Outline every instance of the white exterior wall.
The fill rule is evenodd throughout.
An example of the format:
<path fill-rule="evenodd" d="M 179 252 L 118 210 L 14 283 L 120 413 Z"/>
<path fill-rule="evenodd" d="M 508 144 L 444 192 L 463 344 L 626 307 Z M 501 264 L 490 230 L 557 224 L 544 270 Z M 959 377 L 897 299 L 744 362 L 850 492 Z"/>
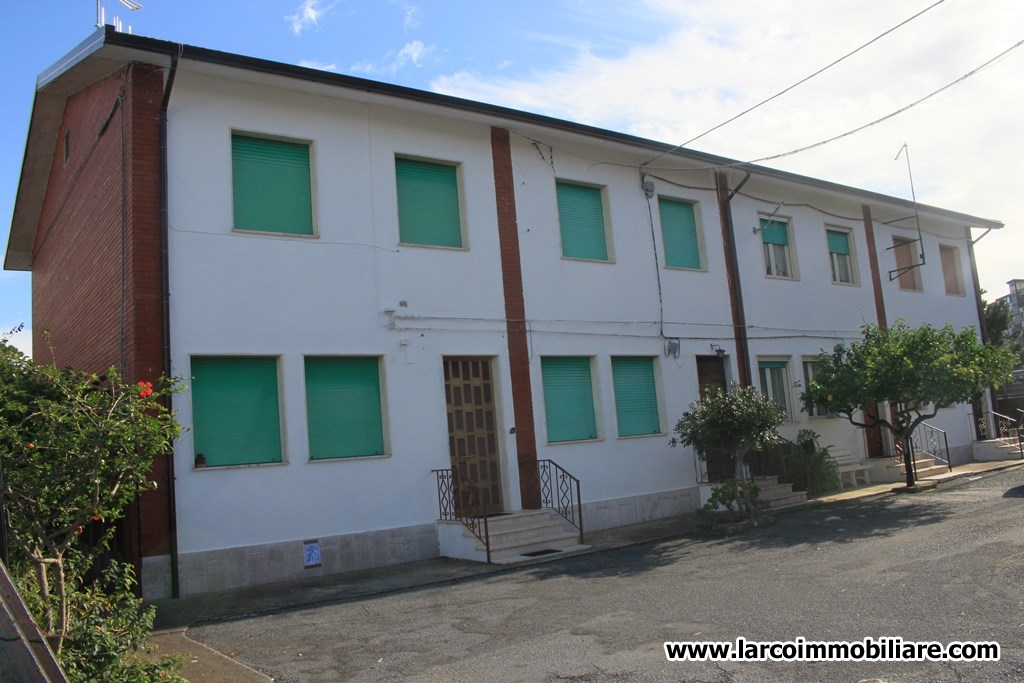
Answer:
<path fill-rule="evenodd" d="M 442 361 L 443 356 L 492 357 L 505 510 L 520 509 L 519 488 L 489 122 L 463 112 L 445 116 L 409 101 L 398 106 L 282 90 L 183 72 L 176 82 L 168 119 L 172 372 L 186 378 L 194 355 L 268 355 L 278 357 L 283 453 L 282 464 L 194 469 L 192 434 L 186 430 L 175 452 L 178 538 L 187 593 L 296 576 L 294 556 L 304 539 L 337 538 L 336 555 L 360 556 L 363 567 L 436 554 L 427 533 L 438 514 L 433 468 L 450 468 Z M 645 196 L 638 168 L 652 153 L 524 125 L 522 134 L 512 128 L 511 145 L 538 458 L 554 460 L 580 478 L 590 530 L 694 507 L 697 481 L 692 449 L 669 446 L 673 424 L 698 396 L 696 358 L 724 349 L 728 378 L 738 378 L 721 220 L 711 171 L 650 171 L 653 196 Z M 758 357 L 789 358 L 790 382 L 802 381 L 802 360 L 859 337 L 861 324 L 877 321 L 861 203 L 816 189 L 754 178 L 732 199 L 731 208 L 755 385 Z M 307 355 L 371 355 L 381 357 L 386 456 L 310 462 L 308 452 L 303 359 Z M 233 130 L 311 142 L 315 237 L 289 237 L 232 231 L 231 136 Z M 963 228 L 935 223 L 926 227 L 923 292 L 902 292 L 885 275 L 894 265 L 891 234 L 908 231 L 884 225 L 883 211 L 876 208 L 875 228 L 887 319 L 974 326 L 978 323 Z M 394 160 L 397 154 L 457 164 L 465 248 L 447 249 L 399 245 Z M 541 357 L 590 356 L 599 436 L 589 442 L 547 443 Z M 555 180 L 601 186 L 608 229 L 609 263 L 562 258 Z M 618 437 L 611 365 L 612 356 L 653 356 L 663 431 L 652 436 Z M 704 268 L 692 270 L 665 267 L 657 198 L 694 201 Z M 864 455 L 864 435 L 839 419 L 807 418 L 795 386 L 789 390 L 793 420 L 781 430 L 791 440 L 802 426 L 821 433 L 821 443 Z M 765 276 L 759 217 L 789 219 L 795 279 Z M 850 229 L 857 280 L 853 285 L 832 284 L 825 226 Z M 944 295 L 939 243 L 960 248 L 965 295 Z M 954 448 L 970 441 L 969 422 L 961 407 L 945 410 L 934 422 L 948 431 Z M 187 390 L 174 401 L 182 423 L 191 424 L 191 398 Z M 221 569 L 283 561 L 282 569 Z M 666 354 L 666 339 L 679 339 L 679 355 Z"/>
<path fill-rule="evenodd" d="M 177 81 L 170 113 L 170 260 L 173 372 L 188 377 L 190 355 L 257 354 L 279 357 L 284 463 L 269 465 L 193 469 L 192 433 L 185 432 L 176 451 L 179 550 L 182 554 L 429 523 L 437 517 L 436 485 L 430 469 L 450 467 L 441 357 L 447 355 L 494 356 L 498 420 L 511 426 L 502 290 L 488 127 L 382 110 L 367 105 L 268 90 L 193 76 Z M 316 237 L 285 237 L 232 232 L 231 132 L 236 130 L 312 141 Z M 317 354 L 382 356 L 386 456 L 309 462 L 302 357 Z M 398 246 L 394 154 L 399 153 L 459 163 L 466 250 Z M 388 330 L 388 308 L 397 315 L 431 317 L 422 329 L 409 319 Z M 188 390 L 174 402 L 185 425 L 192 421 Z M 502 458 L 514 457 L 513 442 L 505 426 Z M 506 499 L 518 500 L 516 481 L 505 481 Z M 437 322 L 452 317 L 486 322 Z"/>

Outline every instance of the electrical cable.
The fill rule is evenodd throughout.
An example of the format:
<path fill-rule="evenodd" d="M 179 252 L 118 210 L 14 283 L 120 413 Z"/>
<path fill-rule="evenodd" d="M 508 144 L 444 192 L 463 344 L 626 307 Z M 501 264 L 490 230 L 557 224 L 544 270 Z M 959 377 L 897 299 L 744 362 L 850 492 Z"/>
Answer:
<path fill-rule="evenodd" d="M 799 86 L 866 48 L 884 37 L 924 14 L 945 1 L 939 0 L 938 1 L 877 36 L 871 40 L 790 86 L 717 125 L 706 131 L 678 145 L 672 149 L 661 153 L 642 165 L 645 166 L 661 157 L 687 145 L 736 120 Z"/>

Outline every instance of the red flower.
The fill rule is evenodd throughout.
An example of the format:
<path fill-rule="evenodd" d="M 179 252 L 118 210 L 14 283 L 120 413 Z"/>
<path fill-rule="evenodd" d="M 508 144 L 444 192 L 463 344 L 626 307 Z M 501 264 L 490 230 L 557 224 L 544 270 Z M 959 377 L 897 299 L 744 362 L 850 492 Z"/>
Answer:
<path fill-rule="evenodd" d="M 91 517 L 92 521 L 101 521 L 101 517 L 98 515 L 94 515 Z"/>
<path fill-rule="evenodd" d="M 145 398 L 153 394 L 152 384 L 148 382 L 141 381 L 136 384 L 139 388 L 139 398 Z"/>
<path fill-rule="evenodd" d="M 35 444 L 30 442 L 26 444 L 29 449 L 31 449 L 35 448 Z"/>

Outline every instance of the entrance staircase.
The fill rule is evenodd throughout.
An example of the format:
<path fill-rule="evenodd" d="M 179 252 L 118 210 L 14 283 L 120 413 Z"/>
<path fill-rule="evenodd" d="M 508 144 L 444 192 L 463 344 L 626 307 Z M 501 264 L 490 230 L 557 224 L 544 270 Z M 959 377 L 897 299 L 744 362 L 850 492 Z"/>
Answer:
<path fill-rule="evenodd" d="M 914 454 L 914 469 L 916 474 L 915 479 L 920 480 L 933 476 L 948 473 L 949 469 L 948 465 L 919 452 Z M 894 458 L 885 466 L 888 474 L 887 481 L 906 481 L 906 468 L 901 455 L 899 461 Z"/>
<path fill-rule="evenodd" d="M 807 503 L 807 495 L 805 491 L 793 491 L 792 484 L 786 483 L 778 483 L 778 476 L 759 476 L 753 478 L 753 482 L 759 487 L 758 501 L 767 509 L 776 511 L 801 505 Z"/>
<path fill-rule="evenodd" d="M 512 564 L 550 555 L 562 554 L 590 548 L 579 543 L 579 531 L 563 520 L 561 516 L 550 510 L 523 510 L 518 512 L 491 514 L 487 519 L 490 544 L 490 563 L 495 564 Z M 482 540 L 461 522 L 440 520 L 437 524 L 441 556 L 483 562 L 488 562 L 487 546 Z"/>

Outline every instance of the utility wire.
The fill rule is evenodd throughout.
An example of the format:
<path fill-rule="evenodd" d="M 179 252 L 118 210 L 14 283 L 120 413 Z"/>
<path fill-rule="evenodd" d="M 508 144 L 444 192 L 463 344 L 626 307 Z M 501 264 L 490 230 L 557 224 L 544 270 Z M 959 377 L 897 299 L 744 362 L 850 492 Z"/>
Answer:
<path fill-rule="evenodd" d="M 752 164 L 781 158 L 797 154 L 835 141 L 860 132 L 905 112 L 962 82 L 972 76 L 1000 60 L 1008 54 L 1024 45 L 1024 40 L 1021 40 L 995 57 L 957 79 L 921 98 L 889 114 L 861 126 L 838 135 L 809 145 L 782 153 L 763 157 L 732 165 Z"/>
<path fill-rule="evenodd" d="M 939 0 L 931 5 L 848 53 L 790 86 L 717 125 L 669 150 L 659 154 L 643 164 L 645 166 L 665 155 L 675 151 L 699 139 L 732 122 L 790 91 L 859 52 L 891 33 L 917 18 L 945 1 Z"/>

